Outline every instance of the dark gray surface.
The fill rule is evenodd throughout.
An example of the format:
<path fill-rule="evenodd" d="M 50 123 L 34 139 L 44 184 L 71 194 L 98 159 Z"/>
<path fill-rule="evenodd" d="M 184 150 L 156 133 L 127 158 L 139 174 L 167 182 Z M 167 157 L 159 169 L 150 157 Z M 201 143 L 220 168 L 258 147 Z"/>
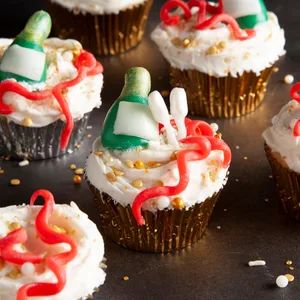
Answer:
<path fill-rule="evenodd" d="M 282 78 L 288 73 L 294 74 L 296 79 L 300 79 L 300 54 L 299 31 L 300 2 L 295 0 L 273 0 L 267 2 L 269 9 L 275 11 L 286 31 L 288 53 L 279 63 L 280 70 L 272 79 L 265 102 L 257 111 L 248 116 L 236 120 L 218 121 L 224 138 L 232 148 L 233 158 L 229 181 L 216 208 L 204 238 L 190 250 L 167 256 L 136 253 L 122 248 L 106 240 L 106 254 L 108 266 L 106 282 L 94 299 L 216 299 L 299 299 L 300 287 L 300 234 L 300 225 L 292 222 L 281 212 L 275 190 L 273 180 L 269 178 L 271 172 L 264 154 L 261 133 L 270 123 L 270 119 L 289 99 L 289 86 L 282 82 Z M 168 72 L 167 65 L 149 38 L 149 34 L 158 21 L 158 11 L 161 1 L 156 0 L 148 27 L 147 36 L 139 47 L 121 56 L 101 59 L 105 69 L 105 84 L 102 96 L 104 104 L 100 110 L 94 112 L 92 120 L 92 139 L 86 139 L 78 152 L 59 159 L 32 163 L 28 167 L 20 168 L 13 162 L 1 162 L 0 164 L 6 171 L 5 175 L 0 175 L 0 206 L 27 202 L 32 192 L 39 188 L 51 189 L 59 203 L 74 201 L 97 223 L 97 212 L 90 193 L 85 183 L 80 187 L 75 187 L 72 182 L 72 174 L 68 167 L 71 162 L 83 167 L 90 149 L 92 141 L 99 133 L 104 115 L 112 102 L 119 95 L 125 71 L 131 66 L 143 66 L 149 69 L 153 78 L 153 89 L 162 90 L 168 89 Z M 285 262 L 288 258 L 294 262 L 295 272 L 288 271 L 295 275 L 295 281 L 285 289 L 278 289 L 273 285 L 278 275 L 288 273 Z M 247 261 L 260 258 L 267 261 L 267 267 L 248 268 Z M 23 183 L 18 187 L 12 187 L 8 185 L 10 178 L 20 178 Z M 122 281 L 124 274 L 130 277 L 129 281 Z"/>

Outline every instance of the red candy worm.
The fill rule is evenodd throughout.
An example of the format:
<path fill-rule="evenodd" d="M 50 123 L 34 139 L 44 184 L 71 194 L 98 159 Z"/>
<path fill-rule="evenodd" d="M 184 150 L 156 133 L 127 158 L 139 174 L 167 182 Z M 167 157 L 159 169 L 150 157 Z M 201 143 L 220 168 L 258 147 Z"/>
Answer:
<path fill-rule="evenodd" d="M 140 225 L 144 225 L 145 221 L 141 212 L 142 204 L 150 199 L 162 196 L 174 196 L 179 194 L 186 189 L 189 182 L 189 175 L 188 162 L 191 161 L 202 160 L 208 157 L 212 150 L 220 150 L 224 152 L 223 168 L 226 168 L 229 164 L 231 160 L 231 150 L 225 142 L 218 138 L 213 136 L 213 131 L 210 125 L 203 121 L 194 121 L 186 118 L 187 138 L 181 140 L 181 144 L 193 145 L 194 148 L 180 150 L 177 154 L 177 163 L 179 174 L 179 183 L 175 186 L 158 186 L 146 189 L 137 195 L 133 203 L 132 208 L 133 214 L 139 226 Z"/>
<path fill-rule="evenodd" d="M 298 82 L 291 88 L 290 93 L 291 97 L 299 103 L 300 103 L 300 82 Z M 298 120 L 295 125 L 293 131 L 294 136 L 298 137 L 299 135 L 300 137 L 300 120 Z"/>
<path fill-rule="evenodd" d="M 229 15 L 223 13 L 223 4 L 222 0 L 220 0 L 218 6 L 210 4 L 204 0 L 191 0 L 187 2 L 187 3 L 181 0 L 169 0 L 162 6 L 160 15 L 161 19 L 166 25 L 171 26 L 177 25 L 180 21 L 180 16 L 175 14 L 171 15 L 170 12 L 177 8 L 181 8 L 183 11 L 185 20 L 189 20 L 192 16 L 191 8 L 195 7 L 199 7 L 197 22 L 195 26 L 196 29 L 201 30 L 210 29 L 218 23 L 222 22 L 228 24 L 234 38 L 241 40 L 246 40 L 251 38 L 255 36 L 255 31 L 251 29 L 242 30 L 239 26 L 235 19 Z M 207 19 L 206 14 L 208 13 L 213 16 Z"/>
<path fill-rule="evenodd" d="M 9 92 L 13 92 L 22 96 L 32 101 L 39 101 L 50 97 L 53 95 L 57 100 L 66 119 L 66 125 L 62 134 L 61 139 L 61 149 L 65 150 L 69 142 L 70 137 L 74 126 L 73 118 L 71 114 L 66 100 L 63 94 L 67 89 L 78 84 L 79 83 L 88 76 L 92 76 L 103 72 L 103 68 L 101 64 L 97 62 L 93 55 L 86 51 L 82 51 L 76 59 L 74 64 L 77 69 L 78 73 L 75 79 L 59 83 L 50 90 L 39 91 L 35 92 L 31 92 L 17 82 L 9 80 L 7 80 L 0 82 L 0 114 L 5 115 L 11 114 L 13 110 L 10 106 L 6 105 L 3 101 L 3 97 L 5 93 Z"/>

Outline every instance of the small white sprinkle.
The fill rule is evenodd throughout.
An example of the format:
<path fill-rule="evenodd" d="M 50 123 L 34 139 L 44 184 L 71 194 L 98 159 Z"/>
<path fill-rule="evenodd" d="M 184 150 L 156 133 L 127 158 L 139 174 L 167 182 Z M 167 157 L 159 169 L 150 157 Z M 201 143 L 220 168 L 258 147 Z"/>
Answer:
<path fill-rule="evenodd" d="M 239 182 L 239 179 L 236 178 L 235 181 L 238 182 Z"/>
<path fill-rule="evenodd" d="M 22 274 L 28 277 L 30 277 L 34 275 L 35 273 L 35 266 L 31 263 L 29 262 L 24 263 L 21 267 L 21 270 Z"/>
<path fill-rule="evenodd" d="M 22 167 L 29 165 L 29 161 L 28 160 L 24 160 L 20 162 L 19 161 L 19 166 Z"/>
<path fill-rule="evenodd" d="M 170 200 L 169 198 L 165 196 L 162 196 L 158 198 L 157 201 L 157 208 L 160 210 L 162 210 L 166 208 L 170 205 Z"/>
<path fill-rule="evenodd" d="M 217 226 L 217 229 L 220 230 L 221 228 L 221 226 Z"/>
<path fill-rule="evenodd" d="M 227 212 L 229 210 L 226 208 L 224 208 L 224 212 Z"/>
<path fill-rule="evenodd" d="M 292 84 L 294 81 L 294 76 L 290 74 L 287 74 L 284 78 L 284 82 L 287 84 Z"/>
<path fill-rule="evenodd" d="M 264 199 L 265 202 L 269 202 L 269 199 L 267 198 Z"/>
<path fill-rule="evenodd" d="M 66 151 L 70 154 L 74 153 L 73 152 L 73 150 L 69 149 Z"/>
<path fill-rule="evenodd" d="M 237 150 L 241 148 L 240 147 L 239 145 L 235 145 L 237 146 L 235 147 Z"/>
<path fill-rule="evenodd" d="M 93 128 L 93 126 L 87 126 L 88 131 L 89 130 Z"/>
<path fill-rule="evenodd" d="M 250 267 L 257 266 L 265 266 L 266 264 L 267 263 L 263 260 L 256 260 L 254 261 L 249 261 L 248 264 Z"/>
<path fill-rule="evenodd" d="M 283 275 L 279 275 L 281 276 L 278 276 L 276 280 L 276 284 L 279 288 L 283 288 L 287 287 L 289 282 L 287 277 Z"/>
<path fill-rule="evenodd" d="M 214 132 L 214 133 L 218 133 L 217 132 L 219 128 L 218 124 L 216 123 L 211 123 L 210 125 L 212 129 Z"/>
<path fill-rule="evenodd" d="M 273 175 L 271 175 L 267 176 L 271 179 L 273 178 Z"/>

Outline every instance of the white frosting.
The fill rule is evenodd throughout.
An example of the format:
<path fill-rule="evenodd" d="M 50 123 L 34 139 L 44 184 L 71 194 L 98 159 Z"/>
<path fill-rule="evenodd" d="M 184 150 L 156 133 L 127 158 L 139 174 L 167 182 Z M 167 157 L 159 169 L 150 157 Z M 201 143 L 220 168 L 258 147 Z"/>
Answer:
<path fill-rule="evenodd" d="M 52 2 L 56 3 L 66 8 L 75 13 L 83 13 L 83 14 L 87 12 L 91 14 L 118 14 L 122 10 L 128 9 L 136 5 L 142 4 L 148 0 L 83 0 L 85 1 L 79 0 L 52 0 Z"/>
<path fill-rule="evenodd" d="M 3 97 L 5 103 L 12 106 L 14 111 L 12 114 L 4 116 L 10 121 L 22 125 L 24 118 L 31 118 L 33 127 L 41 127 L 46 126 L 60 119 L 64 121 L 65 118 L 54 96 L 41 101 L 32 101 L 12 92 L 7 92 Z M 56 38 L 46 39 L 45 46 L 46 57 L 48 63 L 47 78 L 45 83 L 38 86 L 39 89 L 47 89 L 52 87 L 60 82 L 72 79 L 76 77 L 77 71 L 72 62 L 74 56 L 73 52 L 80 50 L 82 47 L 80 43 L 74 40 L 61 40 Z M 65 95 L 67 101 L 72 115 L 75 120 L 82 118 L 84 114 L 91 112 L 95 108 L 100 107 L 101 103 L 100 95 L 103 83 L 103 74 L 86 77 L 82 82 L 68 89 Z M 10 44 L 13 41 L 9 39 L 0 39 L 0 52 L 2 57 L 3 52 Z M 28 89 L 32 91 L 33 87 L 26 83 L 21 83 Z M 33 88 L 37 88 L 36 84 Z"/>
<path fill-rule="evenodd" d="M 270 12 L 268 13 L 269 21 L 258 24 L 255 28 L 256 36 L 246 41 L 240 41 L 232 38 L 229 28 L 223 24 L 218 25 L 217 28 L 210 30 L 192 30 L 195 23 L 195 14 L 189 23 L 176 26 L 167 26 L 160 24 L 153 32 L 151 36 L 158 46 L 163 55 L 172 66 L 181 70 L 196 70 L 217 77 L 224 77 L 230 75 L 234 77 L 241 75 L 245 72 L 251 71 L 259 75 L 261 71 L 273 65 L 285 52 L 284 48 L 285 42 L 284 31 L 280 28 L 276 15 Z M 174 44 L 174 39 L 189 40 L 192 46 L 184 48 Z M 212 47 L 217 47 L 219 53 L 209 54 Z M 222 42 L 222 48 L 218 47 Z"/>
<path fill-rule="evenodd" d="M 99 266 L 103 259 L 104 251 L 104 247 L 103 240 L 95 224 L 77 207 L 75 203 L 71 203 L 71 206 L 67 205 L 56 205 L 53 215 L 50 220 L 51 224 L 62 227 L 71 233 L 77 244 L 78 249 L 78 253 L 74 260 L 67 264 L 66 268 L 67 282 L 65 287 L 59 294 L 49 297 L 33 297 L 37 300 L 48 300 L 85 299 L 94 292 L 95 288 L 104 283 L 105 277 L 105 273 Z M 25 244 L 27 249 L 32 251 L 36 254 L 40 255 L 51 252 L 51 255 L 57 252 L 63 252 L 68 250 L 69 246 L 62 244 L 49 246 L 37 238 L 34 223 L 35 218 L 40 209 L 39 206 L 12 206 L 8 207 L 0 208 L 0 238 L 5 236 L 9 233 L 8 224 L 16 222 L 25 228 L 29 237 L 29 242 Z M 11 300 L 15 300 L 18 289 L 25 284 L 33 282 L 56 282 L 56 278 L 52 272 L 46 269 L 43 273 L 36 273 L 30 264 L 23 265 L 21 269 L 22 272 L 20 277 L 13 279 L 7 276 L 14 266 L 6 262 L 0 270 L 0 299 Z"/>
<path fill-rule="evenodd" d="M 299 137 L 295 137 L 293 134 L 294 124 L 295 126 L 296 121 L 300 119 L 300 105 L 297 101 L 293 100 L 285 105 L 276 116 L 273 117 L 272 122 L 272 126 L 267 129 L 263 132 L 263 137 L 265 140 L 266 144 L 270 147 L 272 151 L 280 154 L 287 164 L 290 169 L 296 172 L 300 173 L 300 142 Z"/>
<path fill-rule="evenodd" d="M 112 198 L 123 206 L 132 205 L 135 198 L 142 190 L 131 185 L 134 180 L 142 179 L 145 188 L 154 186 L 158 181 L 162 182 L 164 186 L 174 186 L 178 183 L 179 177 L 178 169 L 176 161 L 170 159 L 173 153 L 178 149 L 170 145 L 162 145 L 158 143 L 150 143 L 149 148 L 144 150 L 138 149 L 124 152 L 120 151 L 109 151 L 102 148 L 99 139 L 94 142 L 94 151 L 103 151 L 104 155 L 100 157 L 93 153 L 91 153 L 87 161 L 86 172 L 88 180 L 99 190 L 109 194 Z M 223 160 L 223 152 L 217 150 L 212 152 L 205 160 L 189 162 L 190 181 L 187 187 L 178 197 L 182 198 L 186 208 L 202 202 L 216 193 L 224 186 L 227 180 L 227 175 L 228 169 L 222 168 L 221 163 Z M 154 201 L 147 201 L 143 208 L 152 211 L 157 209 L 172 208 L 170 201 L 176 196 L 172 197 L 162 197 L 162 199 L 154 199 Z M 154 161 L 162 164 L 160 167 L 145 169 L 128 168 L 126 165 L 127 160 L 135 161 L 140 160 L 145 163 Z M 124 172 L 124 176 L 118 176 L 116 182 L 111 182 L 107 179 L 106 174 L 113 171 L 113 167 Z"/>

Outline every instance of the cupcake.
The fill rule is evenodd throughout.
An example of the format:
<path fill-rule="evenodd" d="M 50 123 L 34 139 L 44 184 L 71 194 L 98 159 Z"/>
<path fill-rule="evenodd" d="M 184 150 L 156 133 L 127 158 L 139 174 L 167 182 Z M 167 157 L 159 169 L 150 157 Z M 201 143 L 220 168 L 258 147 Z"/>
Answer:
<path fill-rule="evenodd" d="M 99 0 L 88 0 L 84 1 L 74 0 L 46 0 L 48 10 L 53 16 L 53 22 L 56 33 L 62 38 L 68 38 L 73 37 L 79 40 L 84 46 L 92 52 L 99 55 L 114 55 L 122 53 L 137 45 L 141 40 L 144 34 L 145 27 L 152 4 L 154 0 Z"/>
<path fill-rule="evenodd" d="M 104 234 L 120 245 L 137 251 L 166 253 L 187 247 L 200 239 L 205 230 L 220 193 L 227 180 L 227 173 L 231 158 L 231 151 L 216 131 L 217 125 L 211 125 L 199 120 L 191 120 L 186 117 L 188 111 L 185 91 L 181 88 L 173 89 L 170 96 L 171 110 L 170 115 L 162 97 L 156 90 L 149 95 L 151 82 L 149 73 L 144 68 L 132 68 L 126 74 L 124 87 L 121 94 L 109 111 L 104 122 L 101 137 L 95 141 L 86 166 L 86 177 L 100 210 L 101 228 Z"/>
<path fill-rule="evenodd" d="M 101 106 L 100 94 L 103 82 L 102 67 L 93 55 L 83 49 L 80 43 L 74 40 L 63 40 L 56 38 L 46 39 L 50 31 L 51 25 L 50 15 L 43 11 L 37 11 L 29 20 L 24 29 L 14 40 L 8 39 L 0 39 L 0 155 L 10 156 L 14 158 L 43 159 L 59 156 L 68 152 L 72 152 L 77 145 L 82 141 L 90 114 L 93 109 Z"/>
<path fill-rule="evenodd" d="M 272 169 L 273 175 L 277 186 L 278 194 L 285 212 L 300 222 L 300 159 L 299 155 L 300 147 L 299 141 L 300 131 L 300 99 L 299 95 L 300 87 L 300 83 L 296 83 L 291 90 L 291 96 L 293 100 L 289 101 L 272 120 L 272 125 L 262 133 L 265 141 L 265 152 Z"/>
<path fill-rule="evenodd" d="M 56 205 L 52 194 L 46 190 L 38 190 L 31 196 L 30 205 L 12 206 L 0 208 L 0 298 L 7 300 L 25 300 L 35 296 L 39 299 L 63 300 L 70 299 L 85 299 L 91 296 L 98 287 L 104 283 L 105 273 L 101 267 L 106 267 L 103 263 L 104 247 L 103 240 L 96 226 L 73 202 L 69 205 Z M 44 197 L 44 206 L 32 206 L 38 197 Z"/>
<path fill-rule="evenodd" d="M 179 0 L 168 0 L 161 9 L 161 24 L 152 32 L 152 38 L 156 43 L 171 67 L 170 73 L 172 86 L 184 87 L 188 96 L 189 106 L 192 114 L 210 117 L 224 118 L 239 117 L 255 110 L 262 102 L 267 88 L 267 84 L 274 65 L 279 58 L 285 53 L 284 48 L 285 43 L 284 32 L 280 27 L 275 14 L 266 10 L 263 0 L 220 0 L 215 5 L 201 1 L 192 1 L 186 2 Z M 179 8 L 175 14 L 170 14 L 170 9 Z"/>

